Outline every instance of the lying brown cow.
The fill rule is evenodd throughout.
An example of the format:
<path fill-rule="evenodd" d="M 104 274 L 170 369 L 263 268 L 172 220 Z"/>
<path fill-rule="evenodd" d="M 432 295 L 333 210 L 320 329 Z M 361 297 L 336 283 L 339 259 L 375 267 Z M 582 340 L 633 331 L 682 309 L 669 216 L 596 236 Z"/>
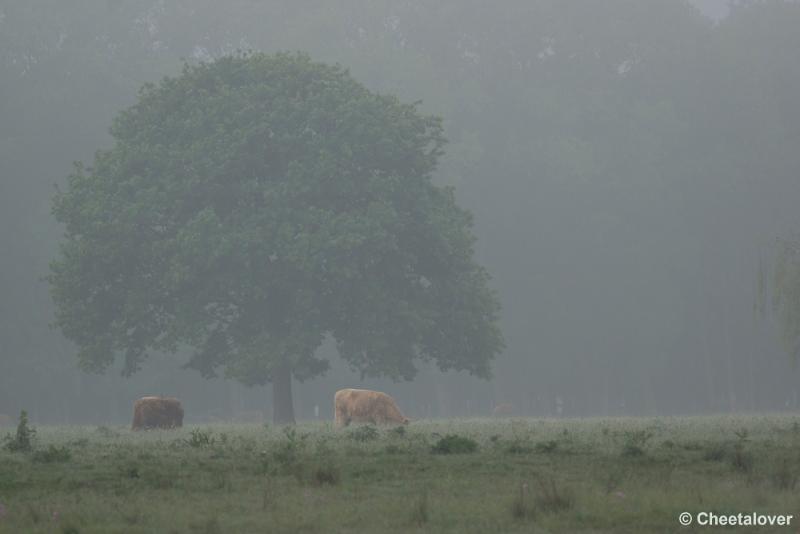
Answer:
<path fill-rule="evenodd" d="M 179 400 L 175 398 L 165 397 L 144 397 L 134 402 L 134 411 L 132 429 L 137 430 L 156 428 L 161 428 L 165 429 L 181 427 L 183 422 L 184 411 Z"/>
<path fill-rule="evenodd" d="M 408 424 L 410 420 L 401 413 L 393 399 L 387 394 L 376 391 L 356 389 L 343 389 L 336 392 L 335 397 L 335 425 L 339 427 L 346 426 L 353 422 L 357 422 L 377 424 Z"/>

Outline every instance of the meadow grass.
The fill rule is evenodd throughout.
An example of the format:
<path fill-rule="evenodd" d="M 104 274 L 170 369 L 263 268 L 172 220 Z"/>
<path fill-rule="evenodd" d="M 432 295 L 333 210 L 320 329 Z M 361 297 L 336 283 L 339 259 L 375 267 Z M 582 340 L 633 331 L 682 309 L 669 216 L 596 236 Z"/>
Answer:
<path fill-rule="evenodd" d="M 294 427 L 225 424 L 189 426 L 173 431 L 132 432 L 126 427 L 38 426 L 32 451 L 0 450 L 0 533 L 177 533 L 284 532 L 288 533 L 383 532 L 681 532 L 677 519 L 679 512 L 800 514 L 798 502 L 800 467 L 800 416 L 762 416 L 562 419 L 480 419 L 420 420 L 401 428 L 358 426 L 337 430 L 329 423 L 302 423 Z M 758 528 L 758 532 L 796 532 L 800 519 L 794 519 L 794 528 Z"/>

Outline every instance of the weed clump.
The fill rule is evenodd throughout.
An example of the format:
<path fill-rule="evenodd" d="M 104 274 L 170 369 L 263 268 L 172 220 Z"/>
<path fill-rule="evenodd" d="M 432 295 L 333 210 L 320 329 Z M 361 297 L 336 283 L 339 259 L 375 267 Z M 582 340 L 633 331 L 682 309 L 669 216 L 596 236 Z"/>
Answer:
<path fill-rule="evenodd" d="M 108 439 L 120 436 L 120 434 L 107 426 L 103 425 L 98 425 L 95 430 L 98 434 L 104 438 Z"/>
<path fill-rule="evenodd" d="M 559 445 L 558 441 L 554 440 L 546 440 L 548 441 L 543 441 L 536 443 L 535 448 L 536 452 L 541 453 L 552 453 L 557 451 Z"/>
<path fill-rule="evenodd" d="M 401 448 L 399 446 L 392 444 L 386 446 L 384 450 L 386 454 L 394 455 L 395 454 L 400 454 L 403 452 Z"/>
<path fill-rule="evenodd" d="M 36 432 L 35 428 L 29 426 L 27 412 L 22 410 L 19 417 L 19 422 L 14 436 L 10 435 L 5 438 L 4 448 L 9 451 L 14 452 L 29 452 L 33 450 L 33 443 L 35 438 Z"/>
<path fill-rule="evenodd" d="M 512 502 L 511 509 L 512 516 L 515 520 L 526 521 L 534 518 L 535 514 L 535 509 L 531 501 L 529 494 L 528 483 L 522 483 Z"/>
<path fill-rule="evenodd" d="M 625 433 L 625 440 L 622 451 L 622 456 L 627 457 L 639 457 L 644 455 L 647 443 L 653 436 L 652 432 L 645 430 L 637 430 L 635 431 L 630 431 Z"/>
<path fill-rule="evenodd" d="M 327 465 L 318 466 L 312 473 L 311 482 L 317 486 L 328 485 L 333 486 L 338 484 L 341 479 L 341 471 L 332 465 L 326 464 Z"/>
<path fill-rule="evenodd" d="M 134 465 L 130 465 L 123 470 L 124 476 L 130 479 L 140 479 L 140 472 L 138 466 Z"/>
<path fill-rule="evenodd" d="M 440 438 L 432 448 L 432 452 L 438 454 L 457 454 L 472 453 L 478 450 L 478 443 L 472 439 L 454 434 L 450 434 Z"/>
<path fill-rule="evenodd" d="M 727 451 L 725 446 L 720 443 L 716 443 L 709 446 L 704 453 L 703 458 L 706 461 L 712 461 L 719 462 L 724 460 L 727 455 Z"/>
<path fill-rule="evenodd" d="M 510 443 L 506 449 L 506 452 L 510 454 L 527 454 L 531 453 L 535 449 L 528 444 L 522 440 L 515 440 Z"/>
<path fill-rule="evenodd" d="M 186 440 L 186 444 L 194 448 L 202 448 L 210 446 L 214 444 L 215 440 L 210 431 L 204 431 L 200 429 L 193 429 L 190 434 L 190 438 Z"/>
<path fill-rule="evenodd" d="M 732 465 L 735 470 L 744 473 L 751 473 L 753 468 L 754 460 L 752 454 L 745 450 L 745 445 L 748 440 L 748 431 L 745 429 L 741 429 L 740 431 L 736 431 L 737 441 L 735 444 L 732 459 Z"/>
<path fill-rule="evenodd" d="M 539 510 L 544 512 L 555 513 L 568 510 L 572 508 L 574 504 L 574 500 L 571 494 L 567 490 L 559 489 L 554 478 L 550 477 L 545 480 L 539 480 L 539 490 L 536 499 L 536 504 Z"/>
<path fill-rule="evenodd" d="M 427 491 L 423 491 L 414 504 L 412 511 L 412 523 L 421 527 L 429 521 L 429 503 Z"/>
<path fill-rule="evenodd" d="M 376 440 L 379 436 L 379 430 L 373 425 L 365 425 L 353 429 L 350 433 L 350 438 L 358 442 L 365 442 L 372 441 Z"/>
<path fill-rule="evenodd" d="M 798 481 L 798 475 L 797 471 L 793 469 L 789 462 L 785 459 L 783 459 L 780 464 L 776 465 L 773 470 L 770 477 L 773 485 L 776 489 L 783 491 L 794 491 Z"/>
<path fill-rule="evenodd" d="M 400 438 L 405 436 L 406 434 L 406 427 L 404 426 L 398 426 L 388 431 L 389 435 L 392 437 Z"/>
<path fill-rule="evenodd" d="M 61 463 L 70 461 L 72 457 L 72 454 L 70 450 L 67 446 L 63 446 L 59 447 L 51 444 L 47 449 L 36 451 L 33 455 L 32 460 L 36 462 L 45 463 Z"/>
<path fill-rule="evenodd" d="M 295 428 L 287 426 L 283 431 L 286 438 L 273 453 L 273 458 L 283 472 L 294 474 L 300 480 L 303 476 L 303 466 L 300 460 L 306 449 L 309 434 L 298 434 Z M 263 465 L 266 471 L 268 468 L 268 461 Z"/>

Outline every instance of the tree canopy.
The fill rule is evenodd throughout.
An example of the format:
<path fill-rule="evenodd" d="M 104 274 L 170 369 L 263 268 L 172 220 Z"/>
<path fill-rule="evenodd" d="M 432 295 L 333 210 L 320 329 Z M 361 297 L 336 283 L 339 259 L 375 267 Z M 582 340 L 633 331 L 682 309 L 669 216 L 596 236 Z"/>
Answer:
<path fill-rule="evenodd" d="M 488 286 L 489 274 L 473 260 L 472 216 L 456 204 L 453 189 L 437 187 L 430 180 L 445 143 L 441 118 L 419 114 L 416 105 L 369 91 L 341 67 L 313 62 L 306 54 L 239 54 L 184 67 L 181 75 L 143 86 L 136 104 L 117 115 L 112 125 L 113 148 L 97 151 L 92 167 L 78 165 L 54 200 L 53 213 L 67 228 L 58 258 L 51 264 L 50 289 L 56 305 L 56 324 L 78 347 L 82 368 L 102 372 L 121 354 L 126 374 L 135 373 L 151 351 L 175 352 L 187 346 L 194 351 L 188 365 L 211 377 L 221 368 L 227 376 L 251 385 L 274 382 L 276 421 L 292 421 L 291 375 L 302 381 L 325 372 L 329 364 L 314 353 L 328 335 L 335 339 L 340 356 L 365 375 L 410 379 L 416 374 L 415 360 L 433 360 L 441 370 L 457 369 L 488 378 L 491 361 L 504 345 L 496 321 L 500 305 Z"/>

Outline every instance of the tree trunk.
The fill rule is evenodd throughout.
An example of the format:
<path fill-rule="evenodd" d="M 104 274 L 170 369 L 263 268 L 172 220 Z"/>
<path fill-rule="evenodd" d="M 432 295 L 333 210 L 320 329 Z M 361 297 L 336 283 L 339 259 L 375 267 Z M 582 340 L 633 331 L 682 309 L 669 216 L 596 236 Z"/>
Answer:
<path fill-rule="evenodd" d="M 273 423 L 277 425 L 290 424 L 295 424 L 292 394 L 292 376 L 291 369 L 288 364 L 281 364 L 275 371 L 272 378 L 273 402 Z"/>

